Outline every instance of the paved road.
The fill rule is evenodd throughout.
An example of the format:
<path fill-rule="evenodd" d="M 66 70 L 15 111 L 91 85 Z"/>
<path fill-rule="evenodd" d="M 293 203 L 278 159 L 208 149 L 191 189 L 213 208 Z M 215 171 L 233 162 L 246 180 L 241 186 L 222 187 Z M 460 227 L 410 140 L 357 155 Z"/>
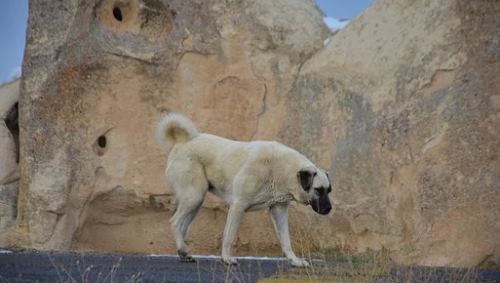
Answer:
<path fill-rule="evenodd" d="M 0 282 L 89 282 L 202 282 L 255 282 L 259 279 L 267 277 L 290 268 L 287 262 L 280 258 L 258 259 L 239 259 L 238 267 L 227 267 L 221 263 L 220 259 L 207 257 L 197 258 L 197 263 L 180 263 L 175 256 L 155 256 L 77 253 L 65 252 L 63 253 L 26 251 L 28 252 L 0 253 Z"/>
<path fill-rule="evenodd" d="M 406 283 L 410 282 L 421 283 L 454 283 L 458 282 L 469 283 L 500 283 L 500 270 L 488 269 L 463 269 L 439 267 L 401 267 L 397 268 L 393 268 L 388 275 L 374 280 L 374 283 Z"/>
<path fill-rule="evenodd" d="M 227 267 L 223 265 L 218 257 L 198 257 L 196 263 L 180 263 L 176 256 L 158 256 L 80 253 L 72 252 L 45 252 L 29 251 L 9 253 L 3 253 L 0 249 L 0 283 L 7 282 L 11 283 L 30 282 L 66 282 L 79 283 L 96 282 L 100 283 L 167 282 L 254 282 L 272 275 L 291 271 L 289 264 L 281 258 L 249 258 L 239 259 L 238 267 Z M 387 276 L 373 280 L 377 283 L 400 282 L 468 282 L 468 278 L 474 278 L 473 282 L 484 282 L 493 283 L 500 282 L 500 270 L 464 270 L 448 268 L 434 268 L 418 267 L 404 268 L 393 268 Z M 316 261 L 314 266 L 325 265 L 329 269 L 335 269 L 335 264 Z"/>

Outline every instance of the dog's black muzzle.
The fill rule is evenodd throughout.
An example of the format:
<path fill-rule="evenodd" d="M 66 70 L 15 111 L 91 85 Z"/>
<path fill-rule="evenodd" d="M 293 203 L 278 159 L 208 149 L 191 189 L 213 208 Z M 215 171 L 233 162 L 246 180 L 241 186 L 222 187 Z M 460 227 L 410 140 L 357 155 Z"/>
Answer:
<path fill-rule="evenodd" d="M 328 195 L 323 195 L 317 199 L 310 202 L 311 205 L 313 210 L 317 213 L 322 215 L 326 215 L 330 212 L 332 208 L 331 203 L 328 197 Z"/>

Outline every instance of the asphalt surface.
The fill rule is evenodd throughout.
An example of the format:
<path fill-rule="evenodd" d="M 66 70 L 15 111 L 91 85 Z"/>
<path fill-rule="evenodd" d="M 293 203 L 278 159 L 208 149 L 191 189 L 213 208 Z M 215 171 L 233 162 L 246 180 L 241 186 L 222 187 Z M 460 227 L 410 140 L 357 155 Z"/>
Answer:
<path fill-rule="evenodd" d="M 196 258 L 196 263 L 181 263 L 176 256 L 119 255 L 115 254 L 97 254 L 66 252 L 62 253 L 27 251 L 26 252 L 0 253 L 0 282 L 103 282 L 194 282 L 256 282 L 261 278 L 269 277 L 280 272 L 290 269 L 288 263 L 281 258 L 257 259 L 238 259 L 238 266 L 225 266 L 218 257 L 208 257 Z"/>
<path fill-rule="evenodd" d="M 79 283 L 96 282 L 100 283 L 143 282 L 256 282 L 260 279 L 275 275 L 294 271 L 283 258 L 238 258 L 238 266 L 225 266 L 218 257 L 196 257 L 196 263 L 181 263 L 176 256 L 157 256 L 122 254 L 107 254 L 64 252 L 41 252 L 35 251 L 5 252 L 0 249 L 0 283 L 7 282 L 11 283 L 26 282 L 66 282 Z M 464 269 L 418 267 L 399 267 L 391 270 L 388 275 L 373 281 L 377 283 L 410 282 L 471 282 L 500 283 L 500 270 L 475 269 L 471 270 Z M 327 263 L 320 261 L 315 261 L 313 265 L 326 267 L 331 270 L 335 270 L 335 263 Z"/>

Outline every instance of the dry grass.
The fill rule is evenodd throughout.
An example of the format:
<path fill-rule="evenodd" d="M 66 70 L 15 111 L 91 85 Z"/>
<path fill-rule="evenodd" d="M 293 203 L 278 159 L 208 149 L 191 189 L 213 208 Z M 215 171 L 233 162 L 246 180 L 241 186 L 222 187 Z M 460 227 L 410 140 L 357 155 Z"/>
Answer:
<path fill-rule="evenodd" d="M 48 257 L 54 267 L 58 276 L 59 283 L 108 283 L 120 283 L 118 282 L 131 283 L 142 282 L 141 278 L 142 274 L 141 273 L 135 274 L 131 276 L 124 281 L 116 278 L 117 272 L 121 265 L 122 258 L 120 257 L 117 262 L 113 264 L 110 270 L 104 273 L 99 271 L 96 278 L 91 278 L 91 273 L 95 273 L 98 268 L 92 265 L 87 265 L 79 260 L 76 261 L 77 273 L 69 271 L 64 267 L 64 264 L 57 264 L 51 256 Z"/>
<path fill-rule="evenodd" d="M 303 282 L 361 283 L 368 282 L 399 282 L 403 283 L 418 282 L 438 282 L 461 283 L 470 283 L 479 282 L 478 275 L 478 270 L 475 268 L 464 269 L 444 268 L 406 267 L 398 266 L 391 260 L 389 251 L 385 249 L 378 251 L 369 251 L 362 253 L 356 253 L 348 250 L 334 249 L 321 249 L 317 246 L 314 246 L 310 232 L 304 224 L 304 228 L 296 224 L 295 229 L 294 246 L 298 252 L 298 256 L 310 259 L 319 259 L 323 261 L 322 263 L 316 263 L 306 268 L 296 268 L 277 276 L 259 281 L 268 283 Z"/>
<path fill-rule="evenodd" d="M 311 258 L 322 259 L 324 262 L 314 264 L 307 268 L 299 269 L 293 269 L 291 272 L 260 281 L 261 282 L 272 282 L 276 283 L 293 282 L 310 282 L 355 283 L 372 282 L 378 278 L 387 276 L 394 265 L 390 259 L 386 251 L 375 252 L 371 252 L 360 254 L 356 254 L 345 251 L 331 250 L 327 250 L 317 253 L 311 253 Z"/>
<path fill-rule="evenodd" d="M 290 272 L 259 281 L 263 283 L 309 282 L 330 283 L 398 282 L 404 283 L 417 282 L 439 282 L 462 283 L 471 283 L 478 282 L 478 278 L 477 269 L 430 268 L 420 267 L 399 267 L 390 259 L 388 250 L 374 251 L 370 251 L 363 253 L 353 253 L 348 251 L 334 250 L 324 250 L 316 253 L 311 253 L 311 258 L 324 259 L 324 263 L 317 263 L 308 268 L 298 269 L 294 269 Z"/>
<path fill-rule="evenodd" d="M 372 282 L 376 279 L 388 275 L 391 269 L 395 266 L 389 256 L 389 252 L 385 250 L 375 252 L 355 253 L 346 250 L 334 249 L 321 249 L 313 244 L 316 242 L 312 239 L 311 232 L 306 225 L 301 226 L 300 224 L 294 227 L 294 246 L 298 256 L 309 259 L 320 259 L 322 263 L 317 262 L 306 268 L 296 268 L 289 272 L 279 276 L 259 281 L 262 282 L 334 282 L 344 282 L 348 283 L 355 282 L 359 283 L 368 282 Z"/>

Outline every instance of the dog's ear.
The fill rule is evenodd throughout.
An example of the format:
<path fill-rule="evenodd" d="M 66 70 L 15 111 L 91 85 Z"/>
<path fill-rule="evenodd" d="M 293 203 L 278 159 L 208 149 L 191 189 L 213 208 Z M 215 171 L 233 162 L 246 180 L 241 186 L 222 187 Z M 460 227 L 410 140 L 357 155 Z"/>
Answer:
<path fill-rule="evenodd" d="M 309 191 L 311 189 L 313 182 L 314 175 L 315 177 L 317 173 L 314 171 L 310 169 L 304 169 L 297 172 L 297 177 L 302 187 L 305 191 Z"/>
<path fill-rule="evenodd" d="M 331 180 L 329 176 L 328 172 L 325 171 L 329 184 L 328 188 L 327 189 L 327 193 L 330 193 L 332 191 L 331 184 Z"/>

